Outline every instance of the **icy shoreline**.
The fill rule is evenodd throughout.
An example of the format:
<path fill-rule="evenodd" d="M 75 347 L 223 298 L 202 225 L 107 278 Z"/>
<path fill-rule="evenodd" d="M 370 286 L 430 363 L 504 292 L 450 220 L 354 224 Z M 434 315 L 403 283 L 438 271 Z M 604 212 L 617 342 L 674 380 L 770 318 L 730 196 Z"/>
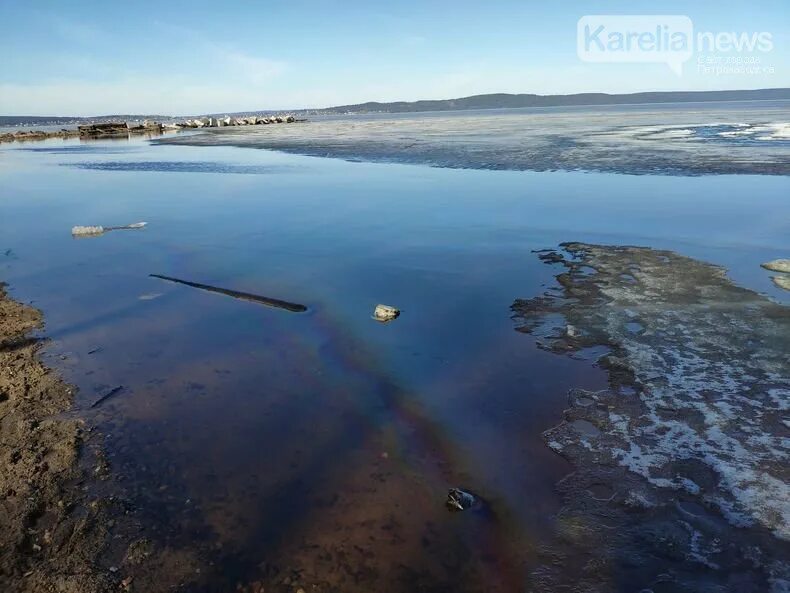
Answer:
<path fill-rule="evenodd" d="M 790 309 L 733 284 L 720 268 L 668 252 L 634 247 L 610 247 L 569 243 L 560 251 L 543 252 L 540 259 L 566 268 L 557 277 L 563 290 L 530 300 L 517 300 L 512 307 L 518 330 L 543 335 L 541 346 L 556 353 L 569 352 L 604 345 L 612 351 L 598 362 L 610 371 L 611 391 L 596 393 L 572 391 L 565 421 L 545 434 L 547 445 L 573 462 L 581 471 L 567 485 L 568 513 L 588 521 L 594 513 L 579 503 L 590 483 L 604 483 L 612 496 L 598 511 L 620 525 L 619 537 L 601 545 L 632 546 L 617 538 L 644 538 L 639 534 L 656 519 L 659 531 L 670 533 L 679 571 L 696 562 L 719 571 L 719 579 L 727 579 L 733 564 L 746 567 L 777 592 L 787 586 L 787 542 L 790 537 L 790 475 L 787 462 L 790 451 L 786 416 L 790 403 L 790 371 L 786 357 L 790 347 Z M 682 504 L 693 503 L 699 511 L 685 517 Z M 567 325 L 553 328 L 559 315 Z"/>

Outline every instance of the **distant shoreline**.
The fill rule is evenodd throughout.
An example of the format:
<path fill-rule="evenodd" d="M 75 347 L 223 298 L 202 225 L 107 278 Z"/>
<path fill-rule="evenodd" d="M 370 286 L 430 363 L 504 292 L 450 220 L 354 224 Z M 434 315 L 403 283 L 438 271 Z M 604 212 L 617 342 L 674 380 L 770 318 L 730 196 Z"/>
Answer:
<path fill-rule="evenodd" d="M 470 96 L 456 99 L 385 102 L 370 102 L 333 107 L 317 111 L 321 113 L 368 113 L 375 112 L 394 113 L 411 112 L 540 107 L 587 106 L 653 104 L 710 102 L 790 100 L 790 87 L 770 89 L 712 91 L 671 91 L 631 93 L 627 94 L 583 93 L 563 95 L 511 94 L 501 93 Z"/>
<path fill-rule="evenodd" d="M 380 113 L 402 113 L 436 111 L 449 111 L 539 107 L 583 106 L 603 106 L 682 103 L 790 100 L 790 88 L 708 91 L 668 91 L 619 94 L 597 93 L 583 93 L 559 95 L 516 94 L 500 93 L 477 95 L 453 99 L 382 102 L 368 102 L 323 108 L 287 110 L 296 115 L 326 115 Z M 38 125 L 76 125 L 89 122 L 128 120 L 142 121 L 146 119 L 162 121 L 185 118 L 189 116 L 175 116 L 130 114 L 122 115 L 109 115 L 79 117 L 65 116 L 52 116 L 0 115 L 0 127 Z M 265 117 L 277 111 L 256 109 L 229 113 L 208 113 L 205 117 L 235 117 L 241 115 L 254 115 Z"/>

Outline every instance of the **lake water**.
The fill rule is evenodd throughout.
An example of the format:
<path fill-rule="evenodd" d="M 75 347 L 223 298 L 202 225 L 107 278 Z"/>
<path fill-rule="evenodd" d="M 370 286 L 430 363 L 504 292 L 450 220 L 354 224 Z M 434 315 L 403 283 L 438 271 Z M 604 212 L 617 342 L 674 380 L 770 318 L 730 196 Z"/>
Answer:
<path fill-rule="evenodd" d="M 320 582 L 348 591 L 518 591 L 539 549 L 553 532 L 560 502 L 554 485 L 571 467 L 546 447 L 540 434 L 561 420 L 568 388 L 605 388 L 607 375 L 593 364 L 598 352 L 576 360 L 541 351 L 530 336 L 515 332 L 510 310 L 513 299 L 534 297 L 553 285 L 553 271 L 531 252 L 569 240 L 666 248 L 725 267 L 735 282 L 788 304 L 790 293 L 775 287 L 759 263 L 790 254 L 790 177 L 781 137 L 751 144 L 768 174 L 678 176 L 673 168 L 651 176 L 607 172 L 458 169 L 388 162 L 354 162 L 223 145 L 159 145 L 142 139 L 86 142 L 59 140 L 1 147 L 0 157 L 0 276 L 13 296 L 41 308 L 46 317 L 47 361 L 80 388 L 75 407 L 105 433 L 110 464 L 152 538 L 175 550 L 197 548 L 205 562 L 200 578 L 205 590 L 223 590 L 269 575 L 299 574 L 305 583 Z M 305 304 L 306 313 L 292 313 L 149 277 L 159 274 Z M 453 485 L 469 489 L 486 499 L 490 513 L 449 514 L 442 503 Z M 72 225 L 115 225 L 147 220 L 148 228 L 76 240 L 69 235 Z M 764 113 L 752 105 L 740 120 L 755 125 L 790 121 L 788 109 L 779 105 Z M 377 302 L 397 306 L 403 315 L 383 325 L 370 318 Z M 276 127 L 277 136 L 295 134 L 305 144 L 310 123 Z M 453 126 L 452 121 L 426 140 L 432 155 Z M 675 129 L 697 116 L 668 111 L 667 125 Z M 389 161 L 398 159 L 362 151 L 338 156 Z M 124 388 L 95 408 L 90 405 L 117 385 Z M 735 121 L 714 110 L 696 119 Z M 322 134 L 347 120 L 317 122 Z"/>

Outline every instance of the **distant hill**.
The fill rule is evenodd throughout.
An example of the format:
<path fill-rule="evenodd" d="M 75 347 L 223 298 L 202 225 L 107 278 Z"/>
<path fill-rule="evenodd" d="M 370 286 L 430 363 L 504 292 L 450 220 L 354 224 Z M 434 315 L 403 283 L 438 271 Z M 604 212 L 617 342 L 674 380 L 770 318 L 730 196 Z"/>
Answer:
<path fill-rule="evenodd" d="M 637 104 L 660 103 L 760 100 L 790 100 L 790 89 L 786 88 L 769 89 L 720 91 L 690 91 L 646 92 L 627 94 L 586 93 L 563 95 L 512 94 L 501 93 L 478 95 L 454 99 L 438 100 L 421 100 L 410 102 L 371 102 L 320 109 L 315 112 L 328 114 L 381 112 L 385 113 L 485 109 L 534 107 Z"/>
<path fill-rule="evenodd" d="M 512 94 L 501 93 L 478 95 L 454 99 L 387 102 L 371 102 L 315 109 L 273 110 L 254 110 L 231 113 L 215 112 L 215 116 L 267 115 L 274 113 L 289 113 L 306 115 L 356 113 L 389 113 L 535 107 L 666 103 L 765 100 L 790 100 L 790 88 L 716 91 L 686 91 L 648 92 L 625 94 L 588 93 L 562 95 Z M 91 122 L 154 120 L 167 121 L 177 119 L 172 116 L 133 114 L 85 117 L 49 116 L 0 116 L 0 126 L 51 125 L 74 125 Z"/>

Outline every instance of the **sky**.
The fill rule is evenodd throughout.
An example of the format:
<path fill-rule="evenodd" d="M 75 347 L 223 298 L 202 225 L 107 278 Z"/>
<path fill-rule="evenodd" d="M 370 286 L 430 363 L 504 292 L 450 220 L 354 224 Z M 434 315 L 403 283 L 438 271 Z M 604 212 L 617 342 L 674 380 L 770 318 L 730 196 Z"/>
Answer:
<path fill-rule="evenodd" d="M 531 2 L 527 0 L 485 2 L 410 0 L 388 3 L 358 0 L 181 2 L 138 0 L 131 2 L 80 0 L 0 0 L 0 115 L 58 115 L 145 114 L 178 115 L 333 106 L 360 102 L 451 98 L 492 92 L 558 94 L 585 92 L 623 93 L 662 90 L 700 90 L 790 87 L 790 3 L 786 0 L 747 3 L 742 0 L 641 2 L 577 0 Z M 577 21 L 586 15 L 656 14 L 689 16 L 696 31 L 770 32 L 773 49 L 766 52 L 720 52 L 720 58 L 736 56 L 760 59 L 760 71 L 721 73 L 700 70 L 697 53 L 686 63 L 680 76 L 664 63 L 594 63 L 582 61 L 577 53 Z"/>

